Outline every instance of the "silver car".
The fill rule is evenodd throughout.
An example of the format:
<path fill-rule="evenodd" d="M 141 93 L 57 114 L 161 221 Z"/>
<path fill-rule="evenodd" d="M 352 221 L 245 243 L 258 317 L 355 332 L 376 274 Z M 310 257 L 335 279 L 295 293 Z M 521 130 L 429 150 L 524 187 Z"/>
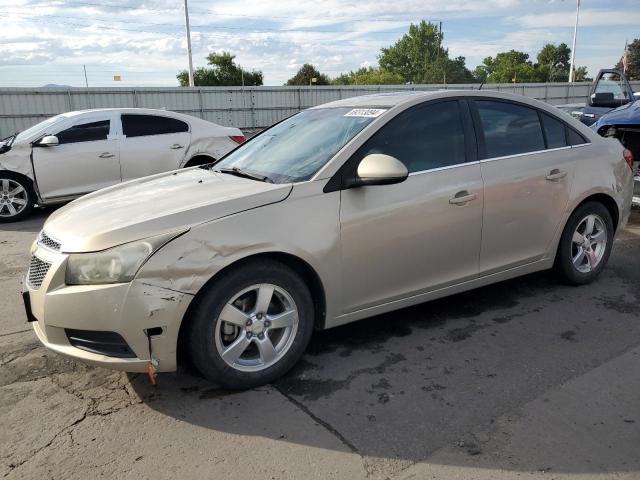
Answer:
<path fill-rule="evenodd" d="M 48 348 L 91 364 L 129 371 L 175 371 L 178 346 L 188 352 L 197 368 L 210 380 L 231 388 L 246 388 L 272 381 L 290 369 L 300 358 L 314 330 L 332 327 L 551 267 L 570 284 L 584 284 L 595 279 L 607 263 L 616 232 L 623 228 L 629 216 L 634 181 L 619 141 L 604 139 L 573 118 L 544 103 L 518 96 L 478 91 L 443 91 L 365 96 L 338 101 L 304 111 L 269 128 L 215 164 L 138 179 L 84 196 L 52 214 L 34 244 L 24 292 L 28 316 L 38 337 Z"/>
<path fill-rule="evenodd" d="M 69 112 L 51 117 L 23 131 L 0 141 L 0 223 L 22 220 L 29 215 L 36 204 L 41 206 L 64 203 L 92 191 L 132 179 L 179 168 L 211 163 L 225 155 L 245 140 L 240 129 L 221 126 L 189 115 L 163 110 L 136 108 L 96 109 Z"/>

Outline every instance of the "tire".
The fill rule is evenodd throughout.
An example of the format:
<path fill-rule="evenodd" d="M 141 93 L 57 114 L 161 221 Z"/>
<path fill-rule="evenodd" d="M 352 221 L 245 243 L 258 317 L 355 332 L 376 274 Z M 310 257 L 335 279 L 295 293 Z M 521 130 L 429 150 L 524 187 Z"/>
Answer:
<path fill-rule="evenodd" d="M 606 264 L 610 255 L 614 237 L 614 227 L 610 211 L 602 204 L 595 201 L 590 201 L 581 205 L 573 212 L 568 221 L 561 237 L 556 256 L 555 269 L 562 280 L 571 285 L 583 285 L 592 282 L 600 273 Z M 590 219 L 593 221 L 590 227 Z M 593 231 L 588 233 L 589 228 Z"/>
<path fill-rule="evenodd" d="M 35 192 L 32 184 L 30 180 L 23 176 L 9 171 L 0 171 L 0 223 L 6 223 L 18 221 L 28 217 L 33 209 L 35 202 Z"/>
<path fill-rule="evenodd" d="M 308 288 L 297 274 L 285 265 L 272 260 L 257 260 L 229 270 L 202 291 L 188 319 L 186 345 L 194 365 L 208 380 L 230 389 L 247 389 L 266 384 L 282 376 L 297 363 L 307 346 L 313 331 L 314 319 L 313 301 Z M 275 324 L 288 326 L 275 328 Z M 268 305 L 265 313 L 264 305 Z"/>

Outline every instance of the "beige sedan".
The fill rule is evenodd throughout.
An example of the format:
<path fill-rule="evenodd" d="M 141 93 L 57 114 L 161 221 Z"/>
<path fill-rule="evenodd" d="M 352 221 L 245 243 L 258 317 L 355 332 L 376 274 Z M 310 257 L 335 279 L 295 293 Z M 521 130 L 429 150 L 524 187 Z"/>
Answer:
<path fill-rule="evenodd" d="M 171 371 L 177 368 L 177 349 L 184 349 L 207 379 L 232 388 L 246 388 L 270 382 L 288 371 L 300 358 L 314 330 L 328 328 L 536 271 L 553 268 L 566 281 L 578 285 L 594 280 L 606 264 L 615 236 L 629 217 L 633 183 L 628 157 L 618 141 L 605 139 L 567 115 L 543 103 L 518 96 L 478 91 L 445 91 L 378 95 L 347 99 L 306 110 L 269 128 L 212 166 L 198 167 L 139 179 L 82 197 L 51 215 L 35 243 L 23 290 L 28 314 L 38 338 L 52 350 L 88 363 L 129 371 Z"/>

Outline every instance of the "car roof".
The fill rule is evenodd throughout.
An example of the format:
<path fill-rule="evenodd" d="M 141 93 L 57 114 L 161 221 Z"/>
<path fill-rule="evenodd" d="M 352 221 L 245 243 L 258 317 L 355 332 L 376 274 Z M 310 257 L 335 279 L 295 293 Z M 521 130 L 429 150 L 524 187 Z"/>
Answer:
<path fill-rule="evenodd" d="M 407 108 L 411 106 L 428 100 L 465 97 L 470 98 L 476 97 L 491 98 L 519 103 L 541 110 L 560 118 L 593 142 L 599 136 L 588 127 L 564 111 L 537 99 L 516 94 L 493 90 L 465 89 L 441 89 L 429 91 L 403 91 L 383 93 L 353 97 L 327 103 L 313 107 L 313 109 L 346 107 L 351 108 L 383 108 L 391 110 L 397 110 L 393 107 Z"/>
<path fill-rule="evenodd" d="M 489 90 L 467 89 L 437 89 L 439 90 L 423 91 L 406 90 L 393 92 L 378 93 L 347 98 L 323 104 L 313 108 L 357 107 L 385 107 L 390 108 L 399 105 L 419 102 L 430 99 L 452 97 L 472 97 L 477 96 L 498 98 L 532 104 L 540 104 L 536 100 L 519 95 L 503 92 L 498 92 Z"/>
<path fill-rule="evenodd" d="M 73 116 L 81 114 L 93 113 L 100 112 L 111 112 L 113 111 L 122 113 L 143 114 L 151 114 L 173 116 L 187 117 L 191 117 L 191 116 L 168 110 L 164 109 L 136 108 L 98 108 L 94 109 L 89 109 L 79 110 L 68 112 L 62 115 L 69 116 Z"/>

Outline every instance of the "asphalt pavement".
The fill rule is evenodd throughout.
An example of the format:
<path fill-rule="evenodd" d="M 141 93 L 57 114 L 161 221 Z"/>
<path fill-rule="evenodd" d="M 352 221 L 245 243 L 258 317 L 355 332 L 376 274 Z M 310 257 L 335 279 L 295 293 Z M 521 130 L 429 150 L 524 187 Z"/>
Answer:
<path fill-rule="evenodd" d="M 187 366 L 175 374 L 161 374 L 153 388 L 146 377 L 88 367 L 41 348 L 25 319 L 20 294 L 20 279 L 28 263 L 28 251 L 48 212 L 39 212 L 30 220 L 0 227 L 0 475 L 10 479 L 170 479 L 239 478 L 370 479 L 583 479 L 640 479 L 640 212 L 634 212 L 630 226 L 620 234 L 607 267 L 597 282 L 581 288 L 562 285 L 546 271 L 315 334 L 305 357 L 291 373 L 275 384 L 245 392 L 225 391 L 208 382 Z"/>

